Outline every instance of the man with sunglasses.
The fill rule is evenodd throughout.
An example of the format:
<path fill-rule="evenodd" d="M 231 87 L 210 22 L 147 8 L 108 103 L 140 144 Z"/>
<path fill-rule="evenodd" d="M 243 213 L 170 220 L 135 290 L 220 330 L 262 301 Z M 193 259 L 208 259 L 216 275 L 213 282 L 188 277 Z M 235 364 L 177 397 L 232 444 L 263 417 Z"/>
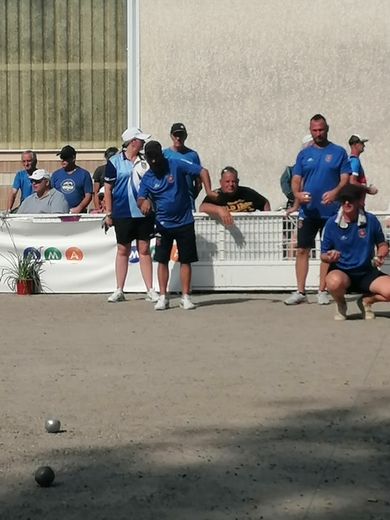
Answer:
<path fill-rule="evenodd" d="M 43 169 L 36 169 L 29 177 L 32 185 L 33 193 L 23 201 L 17 212 L 19 214 L 46 214 L 50 213 L 63 214 L 69 212 L 69 206 L 63 194 L 50 186 L 50 174 Z"/>
<path fill-rule="evenodd" d="M 364 319 L 374 319 L 375 315 L 371 307 L 376 302 L 390 302 L 390 277 L 380 270 L 389 252 L 389 247 L 385 239 L 381 225 L 376 216 L 364 210 L 361 206 L 361 200 L 365 190 L 364 186 L 348 185 L 340 191 L 338 198 L 341 204 L 341 208 L 336 217 L 331 217 L 325 227 L 321 247 L 321 260 L 330 265 L 329 272 L 326 277 L 326 284 L 336 303 L 336 309 L 335 320 L 347 320 L 347 307 L 345 296 L 346 292 L 357 292 L 363 294 L 357 303 Z"/>
<path fill-rule="evenodd" d="M 183 123 L 174 123 L 171 128 L 170 133 L 172 141 L 171 147 L 163 150 L 163 153 L 166 158 L 183 159 L 198 165 L 201 165 L 200 159 L 198 153 L 194 150 L 186 146 L 185 142 L 188 136 L 187 129 Z M 188 174 L 186 178 L 191 200 L 192 210 L 195 211 L 195 200 L 202 188 L 202 184 L 199 178 L 194 179 Z"/>

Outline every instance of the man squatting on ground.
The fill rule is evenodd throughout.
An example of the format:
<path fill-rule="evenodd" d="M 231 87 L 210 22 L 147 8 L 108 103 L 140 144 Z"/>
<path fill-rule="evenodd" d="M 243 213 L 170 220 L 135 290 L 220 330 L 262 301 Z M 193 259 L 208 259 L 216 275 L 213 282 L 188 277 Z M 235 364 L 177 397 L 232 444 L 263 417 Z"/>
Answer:
<path fill-rule="evenodd" d="M 288 305 L 294 305 L 307 301 L 305 287 L 309 264 L 310 249 L 314 247 L 317 233 L 321 232 L 328 218 L 336 213 L 339 206 L 336 200 L 341 189 L 349 183 L 351 169 L 347 154 L 344 148 L 328 141 L 328 135 L 329 127 L 323 115 L 317 114 L 310 119 L 310 132 L 313 138 L 313 145 L 299 151 L 293 171 L 292 187 L 295 198 L 300 206 L 298 225 L 296 265 L 297 291 L 283 302 Z M 329 297 L 325 290 L 326 286 L 325 279 L 328 269 L 328 265 L 322 262 L 320 268 L 320 283 L 318 297 L 318 304 L 329 304 Z"/>
<path fill-rule="evenodd" d="M 213 197 L 209 172 L 201 166 L 182 159 L 168 158 L 164 157 L 160 143 L 156 141 L 150 141 L 145 146 L 145 156 L 150 168 L 142 178 L 138 195 L 138 206 L 144 215 L 148 215 L 154 206 L 156 217 L 156 246 L 154 259 L 158 262 L 158 276 L 160 291 L 160 296 L 155 306 L 155 310 L 166 310 L 169 306 L 169 301 L 167 295 L 167 289 L 169 277 L 169 262 L 173 241 L 176 240 L 180 265 L 180 273 L 182 292 L 181 307 L 185 310 L 190 310 L 196 308 L 190 298 L 191 278 L 192 270 L 190 265 L 198 260 L 191 198 L 189 193 L 186 176 L 200 177 L 206 192 L 209 196 Z"/>
<path fill-rule="evenodd" d="M 371 308 L 373 303 L 390 301 L 390 277 L 378 269 L 383 265 L 385 259 L 389 252 L 389 247 L 385 240 L 381 225 L 376 216 L 364 210 L 361 206 L 362 197 L 365 192 L 365 188 L 350 184 L 341 190 L 338 197 L 341 204 L 341 209 L 336 217 L 329 218 L 324 230 L 321 246 L 321 260 L 331 266 L 326 277 L 326 284 L 336 303 L 335 320 L 345 320 L 347 316 L 347 307 L 345 295 L 348 291 L 362 293 L 363 295 L 357 302 L 364 319 L 374 319 L 375 315 Z"/>

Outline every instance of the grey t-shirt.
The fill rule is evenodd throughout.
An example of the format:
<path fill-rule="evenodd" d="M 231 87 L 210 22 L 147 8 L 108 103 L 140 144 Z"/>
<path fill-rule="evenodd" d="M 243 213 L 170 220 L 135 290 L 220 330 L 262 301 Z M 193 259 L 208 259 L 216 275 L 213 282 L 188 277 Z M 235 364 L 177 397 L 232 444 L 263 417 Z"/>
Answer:
<path fill-rule="evenodd" d="M 19 214 L 57 213 L 61 214 L 69 212 L 69 206 L 67 201 L 63 194 L 52 187 L 47 194 L 39 199 L 36 192 L 24 199 L 17 212 Z"/>

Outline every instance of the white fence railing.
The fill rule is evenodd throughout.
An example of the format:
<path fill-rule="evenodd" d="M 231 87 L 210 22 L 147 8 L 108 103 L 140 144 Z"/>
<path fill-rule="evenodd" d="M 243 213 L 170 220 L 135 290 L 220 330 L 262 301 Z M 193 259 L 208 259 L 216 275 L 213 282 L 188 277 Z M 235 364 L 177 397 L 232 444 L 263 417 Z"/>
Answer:
<path fill-rule="evenodd" d="M 296 217 L 287 217 L 284 212 L 234 214 L 234 227 L 229 228 L 201 213 L 195 216 L 199 262 L 193 265 L 193 290 L 237 291 L 250 290 L 289 290 L 295 288 L 295 259 Z M 76 293 L 109 292 L 116 286 L 114 267 L 116 250 L 115 233 L 111 229 L 106 235 L 101 228 L 102 217 L 98 215 L 67 216 L 39 215 L 10 215 L 0 221 L 0 270 L 6 263 L 7 252 L 13 249 L 13 241 L 20 254 L 31 248 L 45 260 L 43 283 L 49 293 Z M 125 289 L 129 292 L 142 292 L 144 288 L 138 265 L 138 255 L 134 247 L 131 254 L 128 278 Z M 312 255 L 307 284 L 308 289 L 318 288 L 319 272 L 319 238 Z M 179 291 L 179 265 L 174 261 L 175 255 L 173 250 L 172 254 L 170 290 Z M 390 220 L 390 214 L 376 212 L 390 243 L 390 227 L 386 227 L 386 219 Z M 8 287 L 0 282 L 0 292 L 8 292 Z M 383 269 L 390 273 L 390 258 Z"/>

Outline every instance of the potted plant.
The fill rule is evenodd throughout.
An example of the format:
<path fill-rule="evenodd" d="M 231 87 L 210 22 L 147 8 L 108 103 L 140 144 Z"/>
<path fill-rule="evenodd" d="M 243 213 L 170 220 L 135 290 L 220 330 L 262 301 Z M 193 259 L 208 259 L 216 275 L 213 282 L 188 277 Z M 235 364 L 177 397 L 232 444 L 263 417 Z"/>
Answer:
<path fill-rule="evenodd" d="M 0 272 L 0 281 L 6 283 L 7 285 L 12 291 L 23 295 L 36 293 L 40 292 L 42 287 L 40 278 L 43 271 L 43 261 L 37 258 L 33 253 L 29 253 L 22 255 L 16 251 L 9 251 L 7 255 L 0 255 L 6 260 L 8 265 L 2 268 Z"/>

